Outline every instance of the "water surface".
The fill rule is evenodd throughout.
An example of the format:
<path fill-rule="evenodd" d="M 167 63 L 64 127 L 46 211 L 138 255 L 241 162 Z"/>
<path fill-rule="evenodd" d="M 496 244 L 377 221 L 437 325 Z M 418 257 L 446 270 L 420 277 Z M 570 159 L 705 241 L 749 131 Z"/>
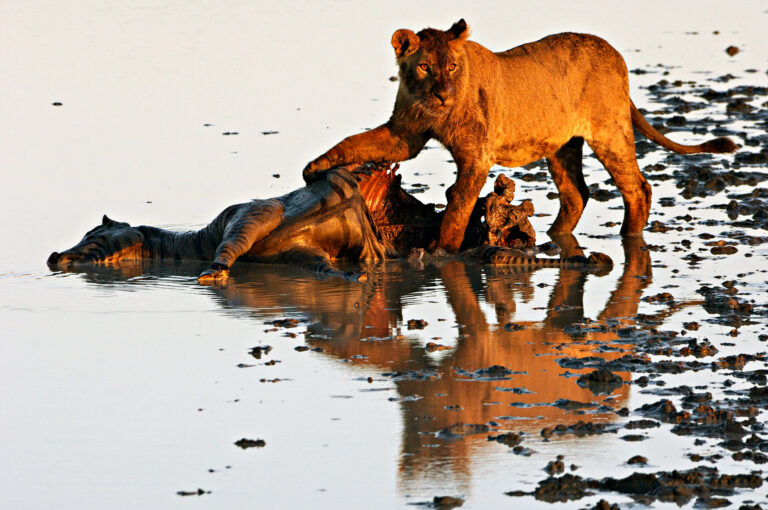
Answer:
<path fill-rule="evenodd" d="M 0 112 L 1 205 L 0 284 L 2 423 L 0 490 L 7 508 L 346 507 L 401 507 L 443 495 L 463 497 L 468 508 L 551 506 L 532 497 L 510 498 L 505 491 L 532 491 L 547 475 L 542 469 L 559 454 L 585 478 L 696 467 L 688 453 L 724 455 L 715 463 L 722 472 L 745 473 L 761 466 L 735 459 L 716 440 L 674 435 L 668 423 L 647 432 L 644 442 L 622 441 L 629 418 L 615 412 L 658 400 L 658 386 L 624 385 L 607 395 L 596 395 L 574 383 L 581 370 L 562 368 L 559 358 L 595 356 L 612 359 L 635 352 L 614 331 L 569 335 L 564 328 L 585 318 L 634 326 L 638 313 L 661 330 L 681 331 L 692 320 L 702 325 L 688 336 L 711 341 L 720 351 L 706 363 L 731 354 L 764 352 L 765 319 L 758 313 L 741 325 L 724 324 L 701 308 L 700 285 L 736 280 L 742 297 L 765 310 L 766 248 L 748 239 L 765 236 L 764 229 L 734 226 L 723 208 L 729 193 L 746 193 L 756 186 L 735 185 L 716 195 L 684 197 L 674 180 L 655 179 L 652 219 L 674 227 L 665 233 L 647 231 L 644 245 L 623 243 L 618 234 L 623 211 L 620 198 L 590 202 L 576 232 L 578 244 L 611 255 L 617 266 L 606 276 L 553 268 L 529 272 L 447 261 L 420 266 L 398 261 L 373 267 L 370 285 L 325 279 L 287 267 L 237 264 L 226 287 L 201 287 L 195 282 L 201 263 L 147 263 L 66 273 L 51 273 L 44 264 L 49 252 L 71 246 L 106 213 L 118 220 L 178 229 L 199 228 L 230 203 L 279 195 L 300 186 L 303 165 L 343 137 L 386 120 L 397 85 L 389 38 L 397 28 L 447 27 L 462 16 L 472 25 L 475 40 L 497 51 L 565 29 L 595 33 L 608 39 L 627 59 L 634 102 L 664 121 L 679 113 L 647 87 L 667 79 L 672 95 L 700 103 L 703 90 L 767 85 L 766 5 L 762 3 L 659 2 L 630 6 L 609 2 L 528 4 L 391 2 L 381 6 L 339 2 L 302 2 L 288 9 L 276 3 L 11 2 L 0 5 Z M 746 152 L 765 149 L 765 122 L 726 112 L 726 103 L 714 102 L 685 116 L 711 132 L 693 134 L 690 124 L 669 136 L 694 144 L 717 128 L 730 129 Z M 402 166 L 406 184 L 426 183 L 421 201 L 440 203 L 455 171 L 448 154 L 432 142 L 418 158 Z M 655 378 L 667 387 L 698 386 L 718 398 L 749 385 L 726 371 L 704 370 Z M 517 199 L 531 198 L 539 215 L 533 221 L 541 240 L 557 209 L 552 182 L 517 180 Z M 516 455 L 483 433 L 450 438 L 456 424 L 492 424 L 490 433 L 523 432 L 530 455 Z M 617 428 L 620 432 L 583 437 L 564 435 L 545 441 L 540 430 L 582 419 Z M 655 149 L 641 155 L 641 168 L 663 162 L 671 176 L 686 165 Z M 736 255 L 712 255 L 708 244 L 736 232 L 743 233 Z M 613 190 L 595 158 L 585 158 L 587 183 Z M 628 496 L 606 492 L 564 505 L 584 507 L 604 498 L 622 505 L 633 504 Z M 731 501 L 765 501 L 765 489 L 739 492 Z M 695 161 L 722 171 L 734 158 L 717 156 Z M 558 398 L 593 404 L 579 411 L 552 406 Z M 241 438 L 264 439 L 266 447 L 242 450 L 233 444 Z M 643 298 L 670 291 L 678 304 L 669 307 Z M 501 377 L 476 375 L 496 364 L 512 372 Z M 627 466 L 625 461 L 634 454 L 647 456 L 649 466 Z M 259 359 L 249 354 L 254 346 L 273 348 Z M 408 330 L 410 319 L 425 319 L 425 329 Z M 184 498 L 176 493 L 200 489 L 206 494 Z M 286 318 L 299 321 L 291 328 L 272 324 Z M 692 252 L 704 257 L 695 265 L 683 257 Z M 730 44 L 742 50 L 731 58 L 724 51 Z M 765 174 L 765 164 L 740 169 Z M 764 94 L 749 103 L 765 110 Z M 429 341 L 449 349 L 426 350 Z M 627 381 L 641 374 L 618 372 Z M 744 369 L 765 368 L 758 360 Z"/>

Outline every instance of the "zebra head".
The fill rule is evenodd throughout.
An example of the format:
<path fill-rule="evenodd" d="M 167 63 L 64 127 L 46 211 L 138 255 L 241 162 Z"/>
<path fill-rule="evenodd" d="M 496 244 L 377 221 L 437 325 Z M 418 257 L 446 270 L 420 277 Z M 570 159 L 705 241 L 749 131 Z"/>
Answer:
<path fill-rule="evenodd" d="M 74 264 L 89 263 L 109 263 L 124 260 L 138 259 L 142 257 L 143 251 L 144 234 L 137 228 L 131 227 L 128 223 L 115 221 L 104 215 L 101 224 L 86 233 L 82 240 L 73 247 L 60 253 L 54 251 L 46 261 L 50 269 L 65 268 Z"/>

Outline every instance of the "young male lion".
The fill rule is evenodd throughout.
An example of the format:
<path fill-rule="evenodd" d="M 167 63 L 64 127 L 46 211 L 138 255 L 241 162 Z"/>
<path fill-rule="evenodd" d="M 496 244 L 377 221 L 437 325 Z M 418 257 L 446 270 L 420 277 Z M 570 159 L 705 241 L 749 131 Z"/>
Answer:
<path fill-rule="evenodd" d="M 428 28 L 416 33 L 402 28 L 391 37 L 399 68 L 400 82 L 392 116 L 383 126 L 345 139 L 306 166 L 302 175 L 308 183 L 316 178 L 317 173 L 342 164 L 363 161 L 401 161 L 415 157 L 432 137 L 449 149 L 459 169 L 456 183 L 447 191 L 448 203 L 441 226 L 439 245 L 450 252 L 459 250 L 470 215 L 492 164 L 517 167 L 545 157 L 560 195 L 560 209 L 549 233 L 570 233 L 577 224 L 589 196 L 582 172 L 582 149 L 585 139 L 614 180 L 623 197 L 625 209 L 621 235 L 641 235 L 648 218 L 652 190 L 637 166 L 632 126 L 653 141 L 677 153 L 732 152 L 738 147 L 727 138 L 716 138 L 696 146 L 677 145 L 656 130 L 645 120 L 630 99 L 626 64 L 620 54 L 605 41 L 592 35 L 569 33 L 557 34 L 497 54 L 468 39 L 469 29 L 463 18 L 446 31 Z"/>

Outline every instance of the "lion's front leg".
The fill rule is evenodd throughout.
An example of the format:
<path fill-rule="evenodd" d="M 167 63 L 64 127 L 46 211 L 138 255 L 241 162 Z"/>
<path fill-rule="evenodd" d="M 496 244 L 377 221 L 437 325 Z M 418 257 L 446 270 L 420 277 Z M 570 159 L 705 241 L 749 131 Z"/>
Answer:
<path fill-rule="evenodd" d="M 458 177 L 456 183 L 449 188 L 447 205 L 441 225 L 438 245 L 450 253 L 455 253 L 460 249 L 470 217 L 487 177 L 491 164 L 483 158 L 471 159 L 460 159 L 455 157 L 458 167 Z"/>
<path fill-rule="evenodd" d="M 346 164 L 372 162 L 399 162 L 416 156 L 424 146 L 429 138 L 427 135 L 401 132 L 387 123 L 372 130 L 351 136 L 342 141 L 328 151 L 311 162 L 303 169 L 303 177 L 306 183 L 310 183 L 318 179 L 321 174 L 329 169 Z"/>

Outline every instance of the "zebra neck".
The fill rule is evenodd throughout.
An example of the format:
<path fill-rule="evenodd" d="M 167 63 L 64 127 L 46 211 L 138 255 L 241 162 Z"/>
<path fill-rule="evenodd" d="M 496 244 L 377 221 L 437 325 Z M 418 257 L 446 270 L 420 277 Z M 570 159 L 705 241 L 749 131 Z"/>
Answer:
<path fill-rule="evenodd" d="M 212 224 L 198 231 L 175 232 L 153 227 L 143 226 L 139 228 L 145 236 L 143 248 L 146 257 L 163 259 L 190 260 L 212 260 L 222 236 Z"/>

